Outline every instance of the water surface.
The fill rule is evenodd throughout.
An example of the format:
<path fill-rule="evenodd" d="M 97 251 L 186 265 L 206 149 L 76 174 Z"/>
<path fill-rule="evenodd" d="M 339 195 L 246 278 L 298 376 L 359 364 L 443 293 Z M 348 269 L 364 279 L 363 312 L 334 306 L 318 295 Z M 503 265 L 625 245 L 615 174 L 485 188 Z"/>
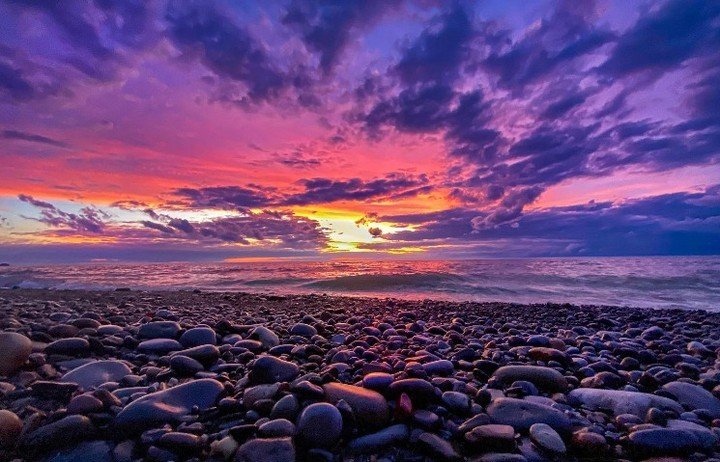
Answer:
<path fill-rule="evenodd" d="M 605 258 L 571 258 L 422 261 L 336 261 L 308 262 L 286 261 L 262 263 L 195 263 L 127 264 L 104 263 L 0 268 L 0 289 L 12 287 L 70 289 L 74 288 L 111 289 L 119 287 L 172 290 L 193 289 L 283 293 L 324 293 L 416 299 L 430 298 L 463 301 L 498 301 L 524 303 L 557 302 L 561 303 L 614 305 L 638 307 L 700 309 L 720 312 L 720 257 L 609 257 Z"/>

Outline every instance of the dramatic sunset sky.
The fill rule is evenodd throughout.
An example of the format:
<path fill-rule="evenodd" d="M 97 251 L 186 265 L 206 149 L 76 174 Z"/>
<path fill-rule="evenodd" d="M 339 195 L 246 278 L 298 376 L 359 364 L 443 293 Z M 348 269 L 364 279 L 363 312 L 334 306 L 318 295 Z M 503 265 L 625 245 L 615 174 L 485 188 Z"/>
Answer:
<path fill-rule="evenodd" d="M 380 0 L 348 1 L 300 0 L 278 1 L 0 0 L 0 261 L 19 263 L 112 260 L 149 261 L 302 258 L 443 258 L 720 253 L 720 1 L 486 1 Z"/>

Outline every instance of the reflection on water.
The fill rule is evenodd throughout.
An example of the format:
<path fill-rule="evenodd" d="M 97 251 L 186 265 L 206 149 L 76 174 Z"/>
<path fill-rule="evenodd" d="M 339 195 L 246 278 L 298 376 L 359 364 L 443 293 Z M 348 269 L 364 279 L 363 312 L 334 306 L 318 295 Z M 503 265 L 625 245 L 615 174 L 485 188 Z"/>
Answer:
<path fill-rule="evenodd" d="M 177 290 L 181 289 L 234 290 L 257 292 L 296 293 L 324 292 L 348 295 L 385 296 L 416 299 L 425 298 L 483 301 L 509 301 L 522 303 L 559 302 L 675 308 L 693 308 L 720 311 L 720 257 L 654 257 L 614 258 L 571 258 L 433 261 L 354 261 L 239 263 L 100 264 L 0 268 L 0 287 L 112 289 L 116 287 Z"/>

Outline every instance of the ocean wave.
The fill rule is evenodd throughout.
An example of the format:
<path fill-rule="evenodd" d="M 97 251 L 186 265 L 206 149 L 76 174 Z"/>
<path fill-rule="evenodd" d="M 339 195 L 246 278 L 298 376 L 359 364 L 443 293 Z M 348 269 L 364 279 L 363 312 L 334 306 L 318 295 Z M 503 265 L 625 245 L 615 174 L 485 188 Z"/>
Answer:
<path fill-rule="evenodd" d="M 314 281 L 302 285 L 305 287 L 332 290 L 369 291 L 396 289 L 410 289 L 414 288 L 425 289 L 450 288 L 447 286 L 465 282 L 465 278 L 459 275 L 448 273 L 421 273 L 405 274 L 391 273 L 389 274 L 363 274 L 333 277 L 335 278 Z"/>

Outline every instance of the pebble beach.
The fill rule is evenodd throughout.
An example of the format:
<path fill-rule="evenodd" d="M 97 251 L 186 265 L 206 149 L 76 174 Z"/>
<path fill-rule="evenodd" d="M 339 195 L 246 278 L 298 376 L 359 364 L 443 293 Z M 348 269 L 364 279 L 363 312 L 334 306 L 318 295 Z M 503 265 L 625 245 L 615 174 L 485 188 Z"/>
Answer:
<path fill-rule="evenodd" d="M 238 462 L 303 461 L 411 462 L 436 461 L 520 462 L 525 461 L 720 461 L 720 314 L 703 311 L 635 309 L 625 307 L 422 301 L 313 295 L 269 295 L 214 292 L 76 291 L 19 289 L 0 291 L 0 461 L 234 461 Z"/>

